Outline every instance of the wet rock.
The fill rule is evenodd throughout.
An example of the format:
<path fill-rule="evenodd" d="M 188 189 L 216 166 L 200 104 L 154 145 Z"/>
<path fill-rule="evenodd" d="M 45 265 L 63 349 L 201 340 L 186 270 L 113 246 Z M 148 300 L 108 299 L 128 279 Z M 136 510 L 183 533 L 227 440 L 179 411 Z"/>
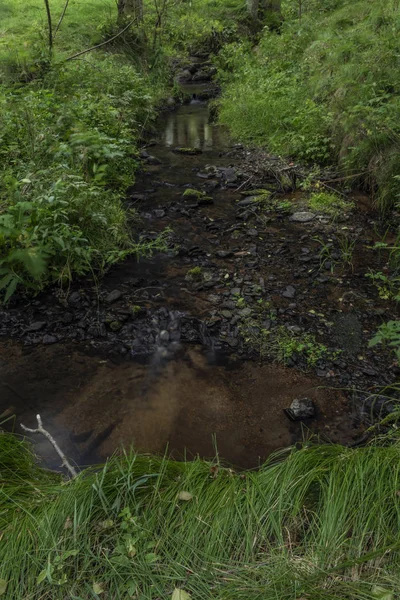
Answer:
<path fill-rule="evenodd" d="M 291 404 L 289 409 L 284 410 L 285 414 L 292 420 L 296 421 L 315 417 L 315 408 L 314 404 L 312 400 L 308 398 L 296 398 Z"/>
<path fill-rule="evenodd" d="M 233 167 L 230 167 L 226 168 L 220 169 L 222 176 L 226 183 L 236 183 L 238 179 L 235 169 Z"/>
<path fill-rule="evenodd" d="M 162 330 L 160 333 L 160 341 L 165 343 L 169 342 L 170 338 L 170 333 L 166 330 Z"/>
<path fill-rule="evenodd" d="M 45 335 L 44 336 L 42 342 L 43 344 L 48 345 L 54 344 L 58 342 L 58 338 L 56 336 L 47 334 Z"/>
<path fill-rule="evenodd" d="M 211 173 L 198 172 L 197 174 L 196 172 L 196 176 L 203 179 L 209 179 L 213 177 L 213 174 Z"/>
<path fill-rule="evenodd" d="M 39 321 L 32 323 L 27 329 L 27 331 L 32 332 L 43 330 L 42 329 L 46 326 L 47 322 L 45 321 Z"/>
<path fill-rule="evenodd" d="M 192 81 L 192 74 L 190 70 L 189 69 L 185 69 L 179 72 L 178 71 L 177 78 L 178 82 L 188 82 Z"/>
<path fill-rule="evenodd" d="M 297 212 L 292 215 L 289 219 L 289 220 L 293 222 L 306 223 L 311 221 L 315 218 L 315 214 L 305 211 L 300 211 L 302 212 Z"/>
<path fill-rule="evenodd" d="M 252 205 L 257 203 L 258 201 L 258 197 L 256 196 L 251 196 L 237 202 L 237 206 L 242 207 L 244 207 Z"/>
<path fill-rule="evenodd" d="M 233 252 L 231 251 L 226 251 L 220 250 L 215 253 L 216 257 L 223 259 L 226 258 L 233 256 Z"/>
<path fill-rule="evenodd" d="M 147 198 L 145 194 L 137 193 L 133 194 L 132 194 L 130 198 L 133 200 L 140 201 L 145 201 Z"/>
<path fill-rule="evenodd" d="M 202 154 L 202 150 L 199 148 L 193 147 L 187 148 L 189 147 L 178 147 L 174 148 L 173 152 L 180 154 L 191 155 L 197 155 Z"/>
<path fill-rule="evenodd" d="M 79 292 L 77 291 L 75 291 L 70 294 L 68 298 L 68 304 L 72 306 L 77 305 L 81 300 L 81 296 Z"/>
<path fill-rule="evenodd" d="M 111 304 L 115 302 L 121 298 L 123 294 L 120 290 L 115 289 L 108 294 L 106 298 L 106 302 L 109 304 Z"/>
<path fill-rule="evenodd" d="M 154 216 L 157 218 L 162 218 L 166 215 L 166 211 L 162 209 L 155 209 L 153 212 Z"/>
<path fill-rule="evenodd" d="M 198 81 L 196 82 L 203 81 L 210 81 L 212 77 L 211 72 L 208 70 L 200 70 L 192 76 L 192 80 L 193 82 Z"/>
<path fill-rule="evenodd" d="M 282 292 L 282 296 L 289 299 L 293 299 L 295 297 L 296 293 L 296 289 L 291 285 L 290 285 Z"/>

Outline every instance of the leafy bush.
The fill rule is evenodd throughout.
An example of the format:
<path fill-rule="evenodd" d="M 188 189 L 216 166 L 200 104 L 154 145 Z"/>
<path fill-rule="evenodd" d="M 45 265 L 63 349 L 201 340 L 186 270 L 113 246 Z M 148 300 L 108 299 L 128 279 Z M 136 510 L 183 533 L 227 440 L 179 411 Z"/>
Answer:
<path fill-rule="evenodd" d="M 127 222 L 127 214 L 121 205 L 121 197 L 126 188 L 133 183 L 137 160 L 136 140 L 143 123 L 155 116 L 154 108 L 162 89 L 162 80 L 158 88 L 149 81 L 145 82 L 132 65 L 127 65 L 120 56 L 97 58 L 95 63 L 75 63 L 48 73 L 43 81 L 20 87 L 14 86 L 4 87 L 0 95 L 0 156 L 2 172 L 0 183 L 0 261 L 2 278 L 0 285 L 8 299 L 19 285 L 38 290 L 49 281 L 67 281 L 94 269 L 103 269 L 134 249 Z"/>

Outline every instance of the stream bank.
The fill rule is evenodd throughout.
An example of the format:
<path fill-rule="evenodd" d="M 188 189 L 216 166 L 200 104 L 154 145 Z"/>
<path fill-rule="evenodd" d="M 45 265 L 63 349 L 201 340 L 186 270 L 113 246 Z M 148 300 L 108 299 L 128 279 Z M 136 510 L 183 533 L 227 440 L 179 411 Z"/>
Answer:
<path fill-rule="evenodd" d="M 102 282 L 87 280 L 75 283 L 68 292 L 52 288 L 38 297 L 3 308 L 0 314 L 1 410 L 6 417 L 13 414 L 16 432 L 21 422 L 32 427 L 37 411 L 71 458 L 81 465 L 103 460 L 122 445 L 133 444 L 142 451 L 163 452 L 167 446 L 174 456 L 214 455 L 214 434 L 220 455 L 237 466 L 255 467 L 273 450 L 301 440 L 308 430 L 320 434 L 323 440 L 350 444 L 360 436 L 372 406 L 364 401 L 384 385 L 392 384 L 399 372 L 388 351 L 368 347 L 368 342 L 382 321 L 396 317 L 396 307 L 380 298 L 375 287 L 365 276 L 370 268 L 382 268 L 382 258 L 370 248 L 378 238 L 376 231 L 378 219 L 365 196 L 353 195 L 356 209 L 336 220 L 305 209 L 305 194 L 294 191 L 279 159 L 232 144 L 225 128 L 210 124 L 207 104 L 197 83 L 191 102 L 163 115 L 142 153 L 143 166 L 125 204 L 139 213 L 147 241 L 169 228 L 167 251 L 149 258 L 130 258 L 112 269 Z M 277 331 L 298 337 L 312 336 L 316 343 L 328 349 L 321 356 L 317 345 L 311 367 L 300 353 L 294 352 L 282 367 L 263 353 Z M 290 422 L 283 412 L 297 396 L 314 399 L 318 415 L 302 424 Z M 340 235 L 345 232 L 354 242 L 351 267 L 339 263 Z M 51 467 L 56 465 L 53 451 L 42 441 L 36 441 L 39 453 Z M 261 188 L 270 191 L 273 202 L 266 206 L 255 200 L 252 190 Z M 321 241 L 330 245 L 331 260 L 321 261 Z"/>

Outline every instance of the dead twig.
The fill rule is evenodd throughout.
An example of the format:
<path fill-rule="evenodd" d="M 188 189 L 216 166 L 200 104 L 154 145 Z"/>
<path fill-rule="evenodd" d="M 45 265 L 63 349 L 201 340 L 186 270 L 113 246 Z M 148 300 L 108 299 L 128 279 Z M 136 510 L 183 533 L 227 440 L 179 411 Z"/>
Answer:
<path fill-rule="evenodd" d="M 87 49 L 69 57 L 64 61 L 66 62 L 75 59 L 82 55 L 104 46 L 110 43 L 116 39 L 120 36 L 131 27 L 131 26 L 135 21 L 136 20 L 131 20 L 126 27 L 114 36 L 106 41 Z"/>
<path fill-rule="evenodd" d="M 36 415 L 38 425 L 38 429 L 31 429 L 21 424 L 21 428 L 25 431 L 29 433 L 36 434 L 41 434 L 45 436 L 53 446 L 57 453 L 60 457 L 62 461 L 62 465 L 67 469 L 71 476 L 73 478 L 77 477 L 78 473 L 75 469 L 70 463 L 65 455 L 60 448 L 55 440 L 49 432 L 45 429 L 44 429 L 40 415 Z"/>

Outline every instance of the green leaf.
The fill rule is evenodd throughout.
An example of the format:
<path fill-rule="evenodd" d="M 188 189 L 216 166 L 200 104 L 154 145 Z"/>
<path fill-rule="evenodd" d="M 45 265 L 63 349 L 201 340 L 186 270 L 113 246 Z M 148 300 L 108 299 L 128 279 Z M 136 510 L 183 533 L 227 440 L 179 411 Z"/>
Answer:
<path fill-rule="evenodd" d="M 193 495 L 189 492 L 185 491 L 181 491 L 178 495 L 178 499 L 187 502 L 192 500 L 193 499 Z"/>
<path fill-rule="evenodd" d="M 177 588 L 175 588 L 172 595 L 171 600 L 191 600 L 191 595 L 185 591 L 181 589 Z"/>
<path fill-rule="evenodd" d="M 92 587 L 93 591 L 96 595 L 100 595 L 100 594 L 104 593 L 104 590 L 101 584 L 97 582 L 94 582 Z"/>
<path fill-rule="evenodd" d="M 38 586 L 40 584 L 46 579 L 47 575 L 47 569 L 43 569 L 38 576 L 36 582 Z"/>
<path fill-rule="evenodd" d="M 0 596 L 5 594 L 7 589 L 8 583 L 6 580 L 2 579 L 0 579 Z"/>
<path fill-rule="evenodd" d="M 14 293 L 16 289 L 18 284 L 18 280 L 17 278 L 13 278 L 11 282 L 9 284 L 5 295 L 4 302 L 7 303 L 8 301 Z"/>
<path fill-rule="evenodd" d="M 157 554 L 153 553 L 149 553 L 145 555 L 145 559 L 148 564 L 151 564 L 157 562 L 160 558 Z"/>

